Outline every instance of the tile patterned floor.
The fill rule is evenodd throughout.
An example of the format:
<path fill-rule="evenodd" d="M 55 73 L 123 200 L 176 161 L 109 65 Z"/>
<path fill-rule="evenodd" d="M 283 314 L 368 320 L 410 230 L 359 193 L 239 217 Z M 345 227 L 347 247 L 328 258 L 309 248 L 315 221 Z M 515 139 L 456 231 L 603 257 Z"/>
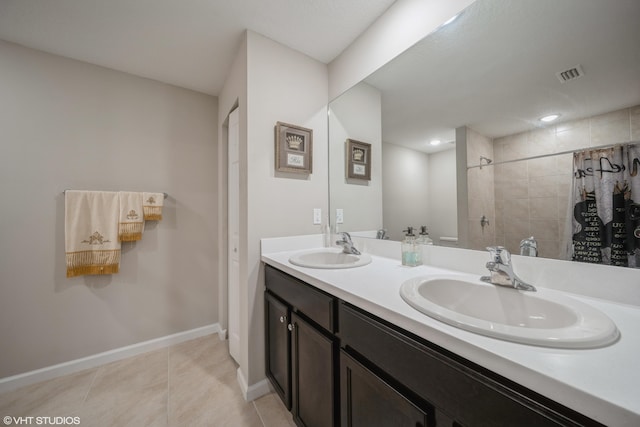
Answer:
<path fill-rule="evenodd" d="M 228 342 L 219 340 L 216 333 L 169 347 L 76 373 L 24 387 L 17 390 L 0 394 L 0 417 L 34 417 L 30 425 L 36 425 L 35 417 L 65 417 L 79 417 L 80 426 L 110 427 L 115 426 L 185 426 L 282 427 L 296 426 L 278 396 L 272 393 L 248 403 L 243 398 L 236 380 L 237 366 L 228 354 Z"/>

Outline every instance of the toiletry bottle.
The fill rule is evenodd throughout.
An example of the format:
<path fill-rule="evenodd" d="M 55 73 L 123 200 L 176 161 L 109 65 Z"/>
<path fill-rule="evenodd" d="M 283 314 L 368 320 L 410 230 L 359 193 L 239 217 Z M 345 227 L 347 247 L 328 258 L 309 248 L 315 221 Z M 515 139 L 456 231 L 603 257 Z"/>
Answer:
<path fill-rule="evenodd" d="M 330 225 L 328 215 L 325 219 L 325 223 L 324 223 L 322 232 L 323 234 L 323 246 L 327 248 L 332 246 L 332 237 Z"/>
<path fill-rule="evenodd" d="M 433 245 L 433 241 L 429 236 L 429 234 L 426 226 L 421 226 L 421 230 L 417 239 L 417 240 L 419 244 L 428 245 Z"/>
<path fill-rule="evenodd" d="M 407 227 L 407 229 L 402 231 L 406 232 L 405 238 L 401 244 L 402 254 L 402 265 L 409 266 L 417 266 L 422 264 L 421 255 L 421 249 L 416 240 L 416 237 L 413 232 L 413 227 Z"/>

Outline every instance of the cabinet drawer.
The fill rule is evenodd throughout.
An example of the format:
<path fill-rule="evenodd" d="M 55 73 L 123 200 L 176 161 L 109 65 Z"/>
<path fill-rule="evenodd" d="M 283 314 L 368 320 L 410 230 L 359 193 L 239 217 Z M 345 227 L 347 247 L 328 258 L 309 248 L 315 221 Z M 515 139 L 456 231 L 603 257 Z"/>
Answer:
<path fill-rule="evenodd" d="M 472 363 L 455 357 L 444 350 L 401 332 L 386 323 L 345 303 L 341 303 L 339 309 L 341 345 L 359 354 L 385 373 L 407 387 L 419 396 L 441 410 L 458 423 L 468 426 L 481 425 L 504 426 L 554 426 L 599 425 L 594 421 L 520 386 L 494 374 L 490 375 Z"/>
<path fill-rule="evenodd" d="M 302 313 L 308 318 L 328 331 L 334 333 L 337 322 L 335 320 L 337 303 L 335 298 L 289 275 L 266 264 L 265 269 L 265 281 L 267 289 L 291 305 L 295 311 Z"/>

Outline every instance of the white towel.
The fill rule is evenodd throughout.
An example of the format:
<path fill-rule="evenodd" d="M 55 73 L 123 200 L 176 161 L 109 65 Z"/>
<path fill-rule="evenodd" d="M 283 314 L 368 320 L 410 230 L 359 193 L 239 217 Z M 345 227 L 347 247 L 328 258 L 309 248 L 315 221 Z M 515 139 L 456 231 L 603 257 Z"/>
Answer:
<path fill-rule="evenodd" d="M 143 202 L 144 220 L 149 221 L 158 221 L 162 219 L 162 211 L 164 199 L 164 193 L 155 193 L 143 192 Z"/>
<path fill-rule="evenodd" d="M 136 241 L 141 240 L 144 228 L 143 207 L 143 194 L 139 192 L 126 192 L 122 191 L 118 193 L 120 206 L 119 211 L 119 241 L 123 242 Z"/>
<path fill-rule="evenodd" d="M 66 190 L 65 195 L 65 246 L 67 270 L 67 277 L 94 274 L 113 274 L 119 271 L 121 245 L 118 239 L 119 200 L 117 192 L 103 192 Z"/>

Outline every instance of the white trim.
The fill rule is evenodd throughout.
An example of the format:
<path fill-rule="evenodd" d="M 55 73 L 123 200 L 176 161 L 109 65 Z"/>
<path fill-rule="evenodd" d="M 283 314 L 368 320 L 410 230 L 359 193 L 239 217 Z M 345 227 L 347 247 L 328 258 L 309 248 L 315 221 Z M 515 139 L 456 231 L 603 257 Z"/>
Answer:
<path fill-rule="evenodd" d="M 136 355 L 166 347 L 203 336 L 220 332 L 220 325 L 216 323 L 209 325 L 146 341 L 85 357 L 0 379 L 0 393 L 13 390 L 17 388 L 64 375 L 95 367 Z"/>
<path fill-rule="evenodd" d="M 246 402 L 252 401 L 272 392 L 272 390 L 269 382 L 266 378 L 250 386 L 248 385 L 240 368 L 237 368 L 237 381 L 240 387 L 242 394 Z"/>

